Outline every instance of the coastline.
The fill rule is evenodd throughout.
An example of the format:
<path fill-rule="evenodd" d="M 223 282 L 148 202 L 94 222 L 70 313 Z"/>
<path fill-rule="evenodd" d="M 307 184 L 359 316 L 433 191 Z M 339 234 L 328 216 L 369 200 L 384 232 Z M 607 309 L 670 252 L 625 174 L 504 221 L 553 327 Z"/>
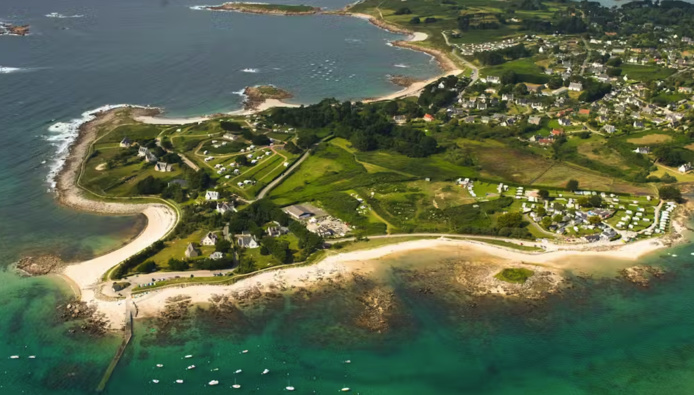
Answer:
<path fill-rule="evenodd" d="M 180 296 L 189 297 L 192 304 L 205 304 L 215 295 L 261 291 L 271 291 L 318 286 L 324 282 L 337 280 L 351 274 L 364 275 L 379 269 L 378 261 L 398 254 L 410 253 L 414 251 L 427 251 L 440 250 L 452 253 L 479 254 L 505 260 L 510 265 L 524 264 L 545 266 L 561 271 L 568 269 L 577 269 L 583 271 L 602 264 L 597 261 L 585 263 L 585 257 L 618 259 L 624 261 L 625 267 L 645 255 L 667 246 L 658 240 L 645 240 L 605 251 L 559 250 L 541 253 L 527 253 L 472 240 L 459 240 L 443 237 L 436 239 L 426 239 L 409 241 L 378 247 L 331 255 L 314 264 L 263 272 L 250 276 L 230 285 L 177 285 L 136 295 L 133 299 L 138 308 L 138 318 L 155 317 L 164 306 L 169 298 Z M 91 301 L 98 306 L 99 310 L 110 316 L 121 318 L 122 308 L 118 301 L 97 299 Z M 581 263 L 576 262 L 576 258 L 581 258 Z"/>
<path fill-rule="evenodd" d="M 79 180 L 85 161 L 89 154 L 93 143 L 98 137 L 99 128 L 106 123 L 114 122 L 115 117 L 121 116 L 124 108 L 129 108 L 133 115 L 151 116 L 161 111 L 157 109 L 125 106 L 108 106 L 86 113 L 91 115 L 91 119 L 79 125 L 77 138 L 69 145 L 66 158 L 55 179 L 55 191 L 58 202 L 63 205 L 75 209 L 99 214 L 114 215 L 144 215 L 147 219 L 147 223 L 142 231 L 130 242 L 115 250 L 96 258 L 78 263 L 69 263 L 58 272 L 59 277 L 68 281 L 72 289 L 78 290 L 77 295 L 84 303 L 96 300 L 95 287 L 101 280 L 101 276 L 117 264 L 166 236 L 177 225 L 178 215 L 174 209 L 164 203 L 119 203 L 95 200 L 87 197 L 84 190 L 79 186 Z M 113 323 L 114 316 L 108 317 Z"/>

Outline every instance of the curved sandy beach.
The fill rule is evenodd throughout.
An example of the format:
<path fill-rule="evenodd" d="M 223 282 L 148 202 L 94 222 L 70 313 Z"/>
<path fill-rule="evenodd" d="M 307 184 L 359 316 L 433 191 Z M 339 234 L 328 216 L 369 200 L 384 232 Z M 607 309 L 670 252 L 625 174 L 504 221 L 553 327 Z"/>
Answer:
<path fill-rule="evenodd" d="M 666 246 L 658 240 L 646 240 L 626 245 L 606 251 L 592 251 L 558 250 L 542 253 L 526 253 L 475 241 L 441 238 L 409 241 L 380 247 L 329 256 L 316 264 L 262 272 L 239 281 L 231 285 L 218 286 L 212 285 L 195 285 L 170 287 L 135 296 L 133 300 L 138 308 L 139 318 L 156 316 L 168 298 L 183 295 L 190 297 L 191 303 L 207 303 L 213 295 L 226 294 L 254 289 L 266 290 L 275 289 L 289 289 L 295 287 L 305 287 L 318 284 L 323 280 L 355 272 L 365 274 L 377 268 L 377 260 L 393 255 L 419 250 L 448 249 L 462 253 L 487 255 L 517 263 L 541 264 L 559 269 L 573 268 L 588 269 L 594 263 L 585 263 L 586 258 L 591 257 L 623 260 L 624 267 L 630 265 L 639 258 Z M 101 311 L 117 320 L 122 320 L 124 309 L 122 302 L 93 299 Z M 580 265 L 577 258 L 581 260 Z"/>

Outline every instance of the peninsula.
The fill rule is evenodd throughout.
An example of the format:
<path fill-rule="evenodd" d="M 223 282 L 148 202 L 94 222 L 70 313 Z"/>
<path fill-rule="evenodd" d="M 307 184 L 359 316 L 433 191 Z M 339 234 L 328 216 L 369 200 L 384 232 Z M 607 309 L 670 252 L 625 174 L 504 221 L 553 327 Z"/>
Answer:
<path fill-rule="evenodd" d="M 321 11 L 321 8 L 304 5 L 291 5 L 271 4 L 261 3 L 239 2 L 229 2 L 216 6 L 202 6 L 202 9 L 213 11 L 231 11 L 256 14 L 279 15 L 291 16 L 310 15 L 315 14 Z"/>
<path fill-rule="evenodd" d="M 168 295 L 195 294 L 194 301 L 293 273 L 298 277 L 288 285 L 352 271 L 349 262 L 377 259 L 391 253 L 446 246 L 472 250 L 507 259 L 488 276 L 489 284 L 531 282 L 538 263 L 552 268 L 551 278 L 560 273 L 571 256 L 601 256 L 631 260 L 679 241 L 689 209 L 681 189 L 691 182 L 694 159 L 692 66 L 685 54 L 694 49 L 694 39 L 669 35 L 663 27 L 644 32 L 644 39 L 656 34 L 660 39 L 657 50 L 672 55 L 665 59 L 631 41 L 632 28 L 606 24 L 610 31 L 589 31 L 591 18 L 631 21 L 639 15 L 640 8 L 595 9 L 589 4 L 560 4 L 507 18 L 491 9 L 454 19 L 457 29 L 441 29 L 438 19 L 421 22 L 428 9 L 417 0 L 400 9 L 391 4 L 365 2 L 353 7 L 399 25 L 417 26 L 428 33 L 416 44 L 442 55 L 455 69 L 436 79 L 413 84 L 406 92 L 364 103 L 327 99 L 312 105 L 233 114 L 150 124 L 151 110 L 122 107 L 106 111 L 84 126 L 58 185 L 59 195 L 69 185 L 105 207 L 124 200 L 137 202 L 153 224 L 147 238 L 101 259 L 69 266 L 64 272 L 82 288 L 82 298 L 108 309 L 127 296 L 141 298 L 141 311 L 153 311 Z M 247 88 L 248 97 L 274 100 L 289 94 L 273 86 Z M 667 5 L 647 5 L 652 13 L 671 14 Z M 643 270 L 625 270 L 630 276 Z"/>

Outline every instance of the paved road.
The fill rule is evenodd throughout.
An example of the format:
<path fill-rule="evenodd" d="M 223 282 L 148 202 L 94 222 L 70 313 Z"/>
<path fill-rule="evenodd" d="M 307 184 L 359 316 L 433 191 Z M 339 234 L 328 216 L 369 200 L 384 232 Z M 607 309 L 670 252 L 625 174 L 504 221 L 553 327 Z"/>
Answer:
<path fill-rule="evenodd" d="M 256 200 L 263 199 L 267 193 L 271 190 L 283 180 L 297 168 L 301 163 L 307 159 L 310 154 L 310 150 L 307 150 L 297 161 L 278 177 L 276 178 L 261 190 L 258 194 Z"/>

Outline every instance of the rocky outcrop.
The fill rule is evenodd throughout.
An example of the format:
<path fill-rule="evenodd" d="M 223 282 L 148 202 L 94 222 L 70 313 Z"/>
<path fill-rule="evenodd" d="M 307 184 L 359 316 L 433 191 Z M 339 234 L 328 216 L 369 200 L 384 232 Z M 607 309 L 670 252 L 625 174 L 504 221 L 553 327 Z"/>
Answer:
<path fill-rule="evenodd" d="M 291 93 L 271 85 L 259 85 L 261 86 L 249 87 L 244 88 L 244 94 L 246 97 L 244 104 L 245 110 L 250 110 L 258 108 L 261 104 L 267 100 L 284 100 L 294 97 Z"/>
<path fill-rule="evenodd" d="M 21 258 L 17 264 L 16 268 L 24 274 L 31 276 L 36 276 L 45 275 L 56 271 L 64 266 L 64 262 L 58 257 L 54 255 L 41 255 L 37 256 L 29 256 Z"/>
<path fill-rule="evenodd" d="M 394 293 L 382 288 L 375 288 L 364 292 L 357 299 L 363 306 L 363 312 L 357 317 L 356 322 L 357 326 L 361 327 L 370 331 L 380 333 L 386 332 L 390 326 L 390 320 L 392 315 L 396 309 L 396 301 Z"/>
<path fill-rule="evenodd" d="M 85 333 L 91 335 L 101 336 L 107 333 L 111 323 L 106 318 L 104 314 L 98 312 L 96 308 L 78 300 L 73 300 L 63 305 L 59 305 L 57 309 L 60 319 L 66 322 L 79 321 L 79 324 L 68 331 L 72 334 L 79 332 Z"/>
<path fill-rule="evenodd" d="M 5 35 L 24 36 L 28 35 L 30 31 L 30 25 L 16 25 L 5 23 L 0 23 L 0 35 Z"/>
<path fill-rule="evenodd" d="M 654 278 L 658 278 L 662 277 L 666 273 L 663 269 L 658 267 L 647 265 L 639 265 L 631 267 L 622 270 L 620 273 L 622 277 L 634 284 L 638 285 L 642 287 L 647 287 L 650 285 L 650 281 Z"/>
<path fill-rule="evenodd" d="M 413 77 L 412 77 L 400 75 L 390 75 L 392 76 L 388 76 L 389 81 L 394 84 L 399 86 L 405 88 L 409 87 L 415 83 L 422 81 L 418 79 Z"/>

